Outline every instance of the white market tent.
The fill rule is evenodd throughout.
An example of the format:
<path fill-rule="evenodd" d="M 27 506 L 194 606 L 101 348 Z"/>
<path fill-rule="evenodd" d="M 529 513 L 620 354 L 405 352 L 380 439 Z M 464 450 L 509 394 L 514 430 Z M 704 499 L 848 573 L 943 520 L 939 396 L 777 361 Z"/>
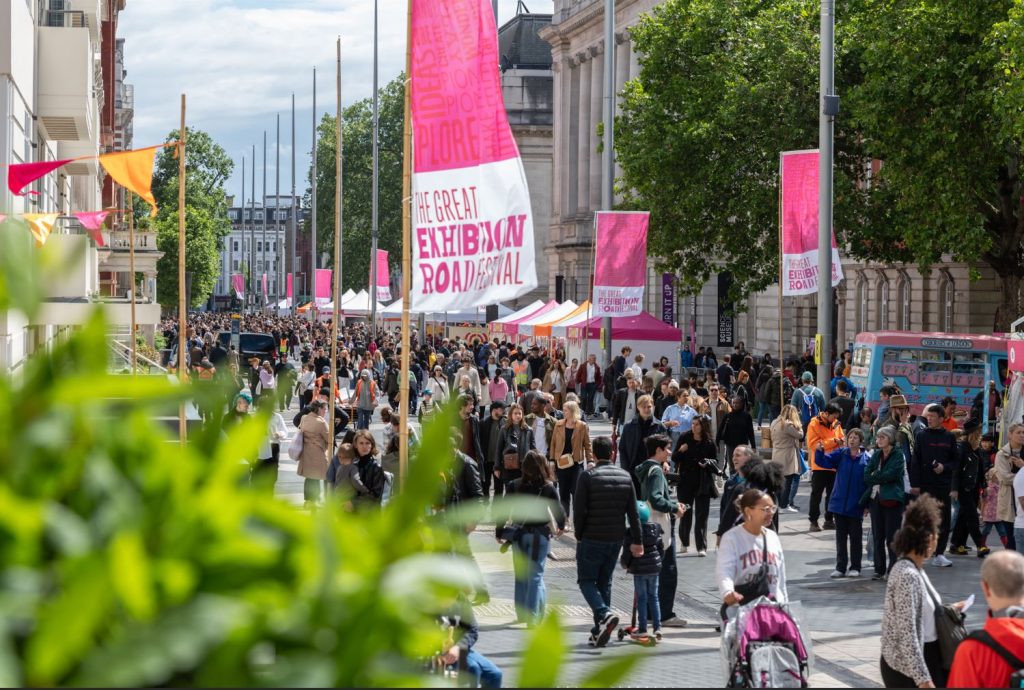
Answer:
<path fill-rule="evenodd" d="M 341 305 L 341 311 L 347 315 L 365 315 L 369 314 L 372 308 L 370 294 L 365 290 L 361 290 L 358 294 L 354 294 L 348 299 L 343 299 Z"/>
<path fill-rule="evenodd" d="M 579 306 L 574 302 L 569 300 L 562 303 L 550 310 L 522 321 L 518 325 L 517 334 L 520 340 L 527 339 L 534 336 L 535 326 L 543 324 L 547 324 L 558 321 L 575 312 Z"/>
<path fill-rule="evenodd" d="M 537 300 L 532 303 L 506 316 L 497 319 L 489 323 L 489 331 L 492 336 L 503 332 L 505 324 L 524 320 L 540 311 L 547 303 L 542 300 Z"/>
<path fill-rule="evenodd" d="M 592 318 L 593 314 L 592 310 L 588 310 L 564 319 L 551 326 L 551 336 L 557 338 L 563 338 L 567 337 L 567 331 L 569 327 L 581 325 Z"/>
<path fill-rule="evenodd" d="M 454 323 L 463 322 L 484 323 L 486 319 L 486 306 L 477 308 L 470 308 L 453 311 L 429 313 L 424 315 L 427 321 L 440 322 L 448 321 Z M 400 318 L 403 307 L 403 301 L 400 297 L 398 300 L 378 311 L 385 319 L 392 320 Z M 499 303 L 498 308 L 499 318 L 507 317 L 513 313 L 511 309 Z M 413 316 L 418 318 L 418 313 Z"/>

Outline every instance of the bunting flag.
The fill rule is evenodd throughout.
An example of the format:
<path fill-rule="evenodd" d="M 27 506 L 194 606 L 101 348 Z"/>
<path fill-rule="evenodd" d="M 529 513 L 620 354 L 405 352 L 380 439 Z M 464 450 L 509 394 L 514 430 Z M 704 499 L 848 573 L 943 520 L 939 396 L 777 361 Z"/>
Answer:
<path fill-rule="evenodd" d="M 81 224 L 87 231 L 99 247 L 105 246 L 102 233 L 102 227 L 110 211 L 100 211 L 98 212 L 81 212 L 72 214 Z"/>
<path fill-rule="evenodd" d="M 52 213 L 37 213 L 35 214 L 24 214 L 23 217 L 28 224 L 30 231 L 36 240 L 37 246 L 45 244 L 50 233 L 60 214 Z"/>
<path fill-rule="evenodd" d="M 162 144 L 148 148 L 102 155 L 99 158 L 100 163 L 109 175 L 121 186 L 133 192 L 149 203 L 152 207 L 151 216 L 155 216 L 157 212 L 156 202 L 151 190 L 154 163 L 157 150 L 168 144 Z"/>
<path fill-rule="evenodd" d="M 45 161 L 10 165 L 8 173 L 8 186 L 12 193 L 19 197 L 28 194 L 39 194 L 33 190 L 23 194 L 22 189 L 51 172 L 71 162 L 76 159 L 64 159 L 66 160 Z"/>

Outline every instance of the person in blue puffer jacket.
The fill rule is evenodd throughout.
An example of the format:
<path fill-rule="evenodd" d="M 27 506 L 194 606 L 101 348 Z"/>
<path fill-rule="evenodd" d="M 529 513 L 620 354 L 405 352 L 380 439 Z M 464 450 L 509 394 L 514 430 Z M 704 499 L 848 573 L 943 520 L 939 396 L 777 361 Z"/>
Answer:
<path fill-rule="evenodd" d="M 864 470 L 871 456 L 863 448 L 864 433 L 857 427 L 847 433 L 847 445 L 825 454 L 820 442 L 816 451 L 816 463 L 822 468 L 837 470 L 835 483 L 827 509 L 835 515 L 837 554 L 836 569 L 830 574 L 831 578 L 856 577 L 860 576 L 862 555 L 862 531 L 865 508 L 861 501 L 866 489 L 864 481 Z"/>

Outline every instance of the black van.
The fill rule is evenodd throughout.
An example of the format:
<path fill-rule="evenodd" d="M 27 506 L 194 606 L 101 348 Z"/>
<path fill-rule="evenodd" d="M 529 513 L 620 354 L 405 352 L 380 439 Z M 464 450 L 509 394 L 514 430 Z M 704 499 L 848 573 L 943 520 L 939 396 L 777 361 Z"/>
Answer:
<path fill-rule="evenodd" d="M 239 341 L 240 357 L 243 362 L 250 357 L 258 357 L 261 362 L 267 360 L 276 363 L 277 355 L 277 346 L 272 335 L 264 333 L 242 332 Z M 223 331 L 218 334 L 219 344 L 228 351 L 231 341 L 231 332 Z"/>

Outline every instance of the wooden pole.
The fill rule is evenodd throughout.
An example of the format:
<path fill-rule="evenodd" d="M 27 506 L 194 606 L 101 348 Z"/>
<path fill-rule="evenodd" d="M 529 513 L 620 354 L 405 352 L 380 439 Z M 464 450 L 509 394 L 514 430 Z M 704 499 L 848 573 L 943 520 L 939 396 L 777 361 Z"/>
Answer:
<path fill-rule="evenodd" d="M 179 169 L 178 219 L 179 223 L 178 246 L 179 327 L 178 340 L 178 372 L 181 383 L 185 385 L 188 379 L 186 365 L 187 310 L 186 297 L 185 264 L 185 199 L 186 177 L 186 95 L 181 95 L 181 121 L 178 147 Z M 183 447 L 187 440 L 187 429 L 184 400 L 179 407 L 179 441 Z"/>
<path fill-rule="evenodd" d="M 135 248 L 134 217 L 134 194 L 129 190 L 125 190 L 128 194 L 129 199 L 128 210 L 129 250 L 129 268 L 131 284 L 130 317 L 130 331 L 131 359 L 132 375 L 136 376 L 137 364 L 137 354 L 136 331 L 137 326 L 136 307 Z"/>
<path fill-rule="evenodd" d="M 411 42 L 412 0 L 407 0 L 407 44 L 405 73 L 403 137 L 402 230 L 403 234 L 402 249 L 402 294 L 403 298 L 401 328 L 400 378 L 399 387 L 400 392 L 399 463 L 399 486 L 404 486 L 408 475 L 408 431 L 410 348 L 411 253 L 412 151 L 411 96 L 411 69 L 412 57 Z"/>
<path fill-rule="evenodd" d="M 332 378 L 332 387 L 337 388 L 338 327 L 342 277 L 339 268 L 341 259 L 342 177 L 341 78 L 341 41 L 339 36 L 337 41 L 336 86 L 336 143 L 335 160 L 336 164 L 334 250 L 334 284 L 332 296 L 331 360 Z M 332 442 L 335 437 L 334 389 L 332 390 L 329 407 L 330 415 L 329 423 Z"/>

